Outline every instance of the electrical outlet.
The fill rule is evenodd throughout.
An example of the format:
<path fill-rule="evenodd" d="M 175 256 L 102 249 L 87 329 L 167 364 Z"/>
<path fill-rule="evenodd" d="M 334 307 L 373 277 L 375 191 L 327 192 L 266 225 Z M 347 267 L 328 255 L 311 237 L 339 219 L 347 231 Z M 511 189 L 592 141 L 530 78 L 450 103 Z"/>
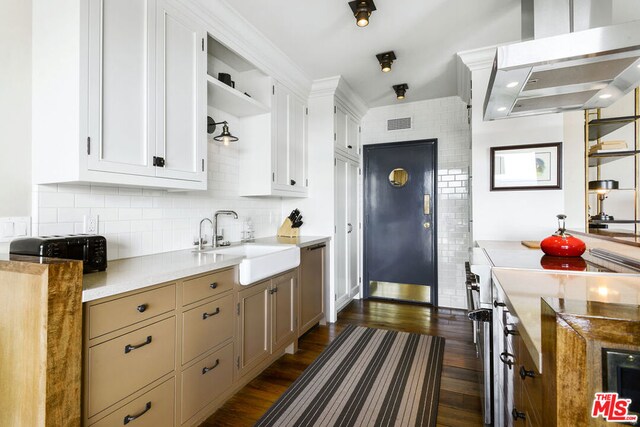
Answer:
<path fill-rule="evenodd" d="M 85 215 L 83 219 L 84 219 L 83 230 L 85 234 L 96 234 L 98 233 L 99 223 L 99 216 L 97 215 Z"/>

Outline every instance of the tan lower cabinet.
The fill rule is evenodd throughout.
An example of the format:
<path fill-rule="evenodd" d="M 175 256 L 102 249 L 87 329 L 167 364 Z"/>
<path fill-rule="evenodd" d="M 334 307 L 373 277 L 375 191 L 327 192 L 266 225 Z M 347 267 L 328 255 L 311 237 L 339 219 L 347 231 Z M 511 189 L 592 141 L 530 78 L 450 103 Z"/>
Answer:
<path fill-rule="evenodd" d="M 88 415 L 92 416 L 123 399 L 145 386 L 174 370 L 175 366 L 175 343 L 176 329 L 175 317 L 169 318 L 102 343 L 90 348 L 88 354 Z"/>
<path fill-rule="evenodd" d="M 182 352 L 182 365 L 187 364 L 196 357 L 232 338 L 234 330 L 234 321 L 235 311 L 233 294 L 229 293 L 228 295 L 201 305 L 188 311 L 183 313 L 182 332 L 183 341 Z"/>
<path fill-rule="evenodd" d="M 109 427 L 127 425 L 134 427 L 149 427 L 172 426 L 175 415 L 174 405 L 175 397 L 175 379 L 171 378 L 153 389 L 98 421 L 92 426 L 99 427 Z"/>
<path fill-rule="evenodd" d="M 270 353 L 270 291 L 271 281 L 265 281 L 238 292 L 238 300 L 240 307 L 239 318 L 239 338 L 240 342 L 239 349 L 240 352 L 239 357 L 238 369 L 241 375 L 247 372 L 265 360 L 266 360 Z"/>
<path fill-rule="evenodd" d="M 295 337 L 296 331 L 296 313 L 297 305 L 295 301 L 296 294 L 297 270 L 272 279 L 270 292 L 271 298 L 272 317 L 271 322 L 271 351 L 272 353 L 286 345 L 290 344 Z"/>
<path fill-rule="evenodd" d="M 241 376 L 258 366 L 271 355 L 277 352 L 294 341 L 296 337 L 297 297 L 297 271 L 294 270 L 239 291 L 239 333 L 240 343 L 239 348 L 238 369 Z"/>
<path fill-rule="evenodd" d="M 325 257 L 326 246 L 325 243 L 301 249 L 301 261 L 299 269 L 299 278 L 298 321 L 299 325 L 298 330 L 298 337 L 306 332 L 321 320 L 324 316 L 324 276 L 325 265 L 324 261 Z"/>
<path fill-rule="evenodd" d="M 181 382 L 181 422 L 183 423 L 187 421 L 208 404 L 217 398 L 232 385 L 233 379 L 234 362 L 233 351 L 233 344 L 229 343 L 221 349 L 202 359 L 183 371 Z"/>
<path fill-rule="evenodd" d="M 253 285 L 239 286 L 237 266 L 181 279 L 173 283 L 161 284 L 140 290 L 85 303 L 83 308 L 84 323 L 83 425 L 103 427 L 119 425 L 144 426 L 198 426 L 240 388 L 274 361 L 285 351 L 295 350 L 298 320 L 298 270 L 292 270 Z"/>

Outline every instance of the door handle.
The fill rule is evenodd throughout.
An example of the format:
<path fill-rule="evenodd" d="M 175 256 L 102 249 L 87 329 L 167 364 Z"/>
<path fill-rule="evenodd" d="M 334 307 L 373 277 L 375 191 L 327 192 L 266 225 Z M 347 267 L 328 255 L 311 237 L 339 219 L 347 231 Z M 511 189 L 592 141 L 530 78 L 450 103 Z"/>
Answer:
<path fill-rule="evenodd" d="M 346 232 L 351 233 L 353 231 L 353 227 L 352 224 L 348 223 L 347 225 L 348 227 L 348 231 Z"/>
<path fill-rule="evenodd" d="M 430 215 L 431 213 L 431 207 L 430 198 L 431 198 L 430 194 L 424 194 L 423 205 L 423 210 L 425 215 Z"/>

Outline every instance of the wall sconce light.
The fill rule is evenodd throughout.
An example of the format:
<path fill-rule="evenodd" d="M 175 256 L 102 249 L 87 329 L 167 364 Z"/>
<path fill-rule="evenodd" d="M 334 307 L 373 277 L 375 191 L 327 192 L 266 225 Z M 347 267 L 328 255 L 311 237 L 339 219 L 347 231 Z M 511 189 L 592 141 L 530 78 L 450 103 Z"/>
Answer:
<path fill-rule="evenodd" d="M 372 12 L 376 10 L 373 0 L 356 0 L 349 2 L 349 5 L 352 10 L 355 17 L 357 26 L 362 27 L 366 27 L 369 23 L 369 17 L 371 16 Z"/>
<path fill-rule="evenodd" d="M 396 60 L 396 56 L 394 52 L 392 51 L 388 51 L 390 52 L 381 53 L 376 55 L 377 58 L 380 64 L 382 72 L 386 73 L 391 71 L 391 67 L 394 60 Z"/>
<path fill-rule="evenodd" d="M 405 98 L 406 91 L 410 87 L 405 83 L 397 85 L 394 85 L 393 88 L 396 94 L 398 100 L 401 100 Z"/>
<path fill-rule="evenodd" d="M 216 129 L 216 125 L 223 124 L 223 129 L 221 134 L 213 138 L 217 142 L 221 143 L 223 145 L 227 146 L 238 141 L 238 138 L 234 136 L 229 132 L 228 121 L 216 122 L 209 116 L 207 118 L 207 134 L 213 134 Z"/>
<path fill-rule="evenodd" d="M 589 190 L 596 193 L 598 199 L 597 214 L 590 216 L 590 220 L 599 221 L 609 221 L 614 219 L 614 217 L 605 213 L 604 214 L 603 204 L 609 192 L 613 190 L 619 189 L 619 182 L 614 180 L 596 180 L 588 182 Z M 607 228 L 607 224 L 593 223 L 588 226 L 591 228 Z"/>

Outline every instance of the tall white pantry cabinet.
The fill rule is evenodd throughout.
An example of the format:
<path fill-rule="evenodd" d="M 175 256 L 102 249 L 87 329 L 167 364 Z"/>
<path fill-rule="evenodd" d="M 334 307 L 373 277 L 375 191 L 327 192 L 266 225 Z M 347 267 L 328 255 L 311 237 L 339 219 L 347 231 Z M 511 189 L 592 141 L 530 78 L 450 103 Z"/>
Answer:
<path fill-rule="evenodd" d="M 207 181 L 206 99 L 206 31 L 175 0 L 96 0 L 56 2 L 33 0 L 33 165 L 34 183 L 86 182 L 143 186 L 188 190 L 206 189 Z"/>

